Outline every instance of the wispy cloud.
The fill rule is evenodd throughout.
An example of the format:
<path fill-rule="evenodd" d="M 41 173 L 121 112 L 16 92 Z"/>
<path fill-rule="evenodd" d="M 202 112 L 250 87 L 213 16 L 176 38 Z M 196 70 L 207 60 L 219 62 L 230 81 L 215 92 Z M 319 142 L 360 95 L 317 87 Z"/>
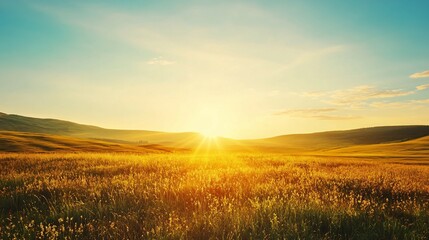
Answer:
<path fill-rule="evenodd" d="M 275 113 L 275 115 L 311 115 L 329 112 L 335 111 L 338 109 L 332 108 L 308 108 L 306 109 L 291 109 Z"/>
<path fill-rule="evenodd" d="M 411 100 L 399 102 L 400 101 L 394 101 L 388 102 L 390 101 L 384 101 L 374 102 L 370 104 L 370 108 L 371 107 L 379 109 L 409 109 L 414 108 L 427 107 L 429 104 L 429 99 L 420 99 L 416 100 Z"/>
<path fill-rule="evenodd" d="M 333 115 L 321 115 L 313 117 L 320 120 L 352 120 L 362 118 L 359 116 L 349 116 Z"/>
<path fill-rule="evenodd" d="M 339 109 L 333 108 L 307 108 L 305 109 L 291 109 L 275 113 L 274 115 L 286 115 L 294 117 L 305 118 L 309 118 L 321 120 L 348 120 L 360 118 L 357 116 L 345 116 L 341 115 L 331 114 L 329 114 L 336 111 Z"/>
<path fill-rule="evenodd" d="M 362 86 L 358 86 L 350 89 L 340 90 L 335 91 L 331 93 L 331 97 L 330 103 L 337 105 L 356 105 L 361 104 L 368 100 L 373 99 L 391 98 L 409 95 L 414 93 L 414 91 L 407 91 L 399 89 L 378 89 L 373 86 L 364 85 Z"/>
<path fill-rule="evenodd" d="M 423 104 L 429 104 L 429 99 L 421 99 L 417 100 L 411 100 L 412 103 Z"/>
<path fill-rule="evenodd" d="M 303 97 L 317 98 L 319 97 L 326 96 L 327 92 L 319 91 L 314 91 L 310 92 L 304 92 L 297 95 L 299 95 Z"/>
<path fill-rule="evenodd" d="M 303 53 L 296 58 L 286 64 L 282 65 L 277 71 L 278 72 L 282 72 L 289 69 L 305 64 L 312 61 L 319 60 L 328 55 L 339 53 L 344 51 L 349 47 L 345 45 L 332 45 L 334 46 L 329 46 L 324 48 L 316 49 L 309 51 Z"/>
<path fill-rule="evenodd" d="M 415 88 L 418 90 L 424 90 L 429 88 L 429 84 L 423 84 L 425 85 L 420 85 Z"/>
<path fill-rule="evenodd" d="M 161 57 L 158 57 L 154 58 L 146 62 L 146 64 L 153 65 L 162 65 L 162 66 L 175 64 L 175 62 L 173 61 L 167 60 Z"/>
<path fill-rule="evenodd" d="M 384 101 L 376 101 L 378 102 L 373 102 L 369 104 L 370 107 L 378 109 L 396 109 L 408 107 L 410 106 L 410 102 L 400 102 L 396 101 L 392 102 Z"/>
<path fill-rule="evenodd" d="M 207 76 L 207 70 L 212 71 L 210 75 L 223 75 L 215 79 L 225 79 L 225 74 L 230 76 L 240 74 L 242 79 L 261 78 L 266 78 L 268 72 L 274 76 L 294 67 L 323 59 L 327 55 L 338 53 L 346 49 L 347 45 L 318 46 L 302 46 L 298 42 L 285 45 L 283 41 L 266 43 L 263 41 L 249 41 L 249 39 L 257 39 L 267 33 L 265 28 L 252 27 L 250 32 L 248 26 L 238 24 L 232 28 L 224 23 L 217 24 L 221 30 L 213 27 L 205 27 L 204 22 L 197 24 L 190 24 L 208 16 L 217 17 L 218 12 L 222 12 L 226 18 L 230 17 L 234 19 L 238 16 L 241 18 L 270 19 L 271 15 L 258 5 L 247 4 L 233 4 L 226 8 L 208 7 L 202 8 L 197 6 L 184 8 L 170 15 L 158 15 L 148 12 L 142 14 L 116 9 L 106 6 L 80 3 L 76 3 L 67 8 L 56 5 L 45 5 L 35 4 L 34 8 L 59 20 L 64 23 L 87 31 L 95 35 L 116 40 L 134 47 L 159 55 L 166 55 L 171 56 L 180 63 L 182 68 L 192 69 L 194 76 L 200 75 Z M 153 60 L 153 64 L 164 65 L 168 62 Z M 227 37 L 240 32 L 240 37 Z M 222 74 L 217 69 L 223 69 Z M 283 57 L 269 57 L 270 55 Z M 220 30 L 224 34 L 219 34 Z"/>
<path fill-rule="evenodd" d="M 429 77 L 429 70 L 426 71 L 415 73 L 409 76 L 411 78 L 424 78 Z"/>
<path fill-rule="evenodd" d="M 343 106 L 358 107 L 364 105 L 368 101 L 374 99 L 380 99 L 391 98 L 410 95 L 416 93 L 413 91 L 408 91 L 400 89 L 377 89 L 376 87 L 367 85 L 361 85 L 363 86 L 358 86 L 348 89 L 344 89 L 331 91 L 321 92 L 305 92 L 301 94 L 301 96 L 319 99 L 324 102 L 333 105 Z"/>

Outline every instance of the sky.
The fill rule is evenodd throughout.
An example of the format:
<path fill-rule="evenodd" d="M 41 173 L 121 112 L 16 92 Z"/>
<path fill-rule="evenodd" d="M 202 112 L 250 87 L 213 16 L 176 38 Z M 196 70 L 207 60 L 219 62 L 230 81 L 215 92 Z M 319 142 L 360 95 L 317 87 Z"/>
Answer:
<path fill-rule="evenodd" d="M 140 129 L 179 132 L 190 131 L 235 138 L 258 138 L 284 134 L 313 132 L 390 125 L 429 124 L 429 16 L 429 1 L 409 0 L 376 1 L 370 0 L 351 1 L 329 0 L 236 1 L 232 0 L 206 1 L 48 1 L 0 0 L 0 112 L 46 118 L 54 118 L 117 129 Z"/>

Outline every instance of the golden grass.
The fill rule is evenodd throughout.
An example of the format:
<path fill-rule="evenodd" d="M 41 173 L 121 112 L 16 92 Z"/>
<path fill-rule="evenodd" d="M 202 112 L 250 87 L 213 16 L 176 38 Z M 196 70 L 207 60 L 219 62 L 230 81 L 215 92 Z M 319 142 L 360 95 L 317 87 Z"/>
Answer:
<path fill-rule="evenodd" d="M 328 157 L 295 157 L 278 154 L 214 154 L 208 155 L 178 154 L 151 154 L 147 155 L 82 153 L 78 154 L 0 154 L 0 239 L 222 239 L 426 239 L 429 234 L 429 168 L 426 159 L 412 162 Z"/>

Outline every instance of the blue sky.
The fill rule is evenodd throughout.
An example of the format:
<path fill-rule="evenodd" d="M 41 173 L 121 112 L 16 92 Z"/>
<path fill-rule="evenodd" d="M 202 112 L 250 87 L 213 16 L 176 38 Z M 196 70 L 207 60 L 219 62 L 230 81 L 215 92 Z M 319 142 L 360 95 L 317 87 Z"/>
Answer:
<path fill-rule="evenodd" d="M 427 124 L 429 109 L 429 39 L 428 1 L 127 1 L 10 1 L 0 1 L 0 112 L 64 119 L 112 128 L 172 131 L 198 131 L 238 138 L 250 138 L 292 133 L 400 124 Z"/>

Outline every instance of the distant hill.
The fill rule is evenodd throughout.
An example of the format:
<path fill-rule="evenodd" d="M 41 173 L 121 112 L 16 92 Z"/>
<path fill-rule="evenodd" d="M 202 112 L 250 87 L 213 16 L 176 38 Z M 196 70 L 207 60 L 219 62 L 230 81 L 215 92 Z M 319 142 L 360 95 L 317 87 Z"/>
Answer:
<path fill-rule="evenodd" d="M 2 132 L 0 144 L 0 151 L 7 149 L 21 149 L 20 144 L 24 145 L 23 149 L 66 149 L 68 145 L 72 149 L 78 150 L 109 149 L 113 151 L 120 151 L 128 148 L 132 150 L 137 146 L 145 145 L 147 149 L 153 146 L 168 149 L 205 150 L 209 148 L 228 151 L 265 152 L 276 152 L 297 154 L 308 153 L 354 154 L 367 151 L 374 154 L 382 148 L 386 151 L 398 153 L 399 149 L 407 149 L 406 152 L 414 154 L 418 151 L 426 149 L 429 145 L 428 141 L 419 140 L 429 138 L 429 126 L 416 125 L 404 126 L 388 126 L 339 131 L 331 131 L 318 133 L 285 135 L 262 139 L 244 140 L 239 140 L 224 138 L 219 138 L 214 142 L 209 139 L 204 138 L 201 134 L 189 132 L 179 133 L 173 133 L 143 130 L 125 130 L 107 129 L 95 126 L 79 124 L 67 121 L 52 119 L 43 119 L 0 113 L 0 128 Z M 37 146 L 43 138 L 43 147 Z M 14 139 L 19 139 L 18 144 L 13 144 Z M 409 150 L 415 146 L 415 151 Z"/>
<path fill-rule="evenodd" d="M 407 126 L 385 126 L 339 131 L 331 131 L 308 134 L 301 134 L 287 135 L 270 138 L 268 140 L 278 141 L 289 140 L 297 141 L 301 140 L 308 141 L 321 142 L 321 140 L 326 140 L 338 143 L 343 143 L 347 145 L 351 144 L 355 145 L 356 144 L 360 145 L 365 144 L 375 144 L 393 142 L 400 142 L 418 138 L 429 135 L 429 126 L 413 125 Z"/>
<path fill-rule="evenodd" d="M 429 156 L 429 135 L 424 137 L 415 139 L 407 141 L 402 142 L 362 145 L 351 146 L 337 149 L 328 150 L 323 154 L 332 155 L 342 155 L 353 156 L 355 155 L 360 156 L 364 155 L 377 156 L 420 156 L 428 158 Z"/>
<path fill-rule="evenodd" d="M 75 138 L 71 137 L 37 133 L 5 131 L 0 131 L 0 152 L 49 152 L 53 151 L 58 152 L 122 152 L 145 153 L 170 152 L 179 150 L 157 145 L 136 145 L 113 143 L 96 140 Z"/>
<path fill-rule="evenodd" d="M 403 142 L 429 136 L 429 126 L 411 125 L 409 126 L 389 126 L 366 128 L 341 131 L 332 131 L 307 134 L 300 134 L 284 135 L 265 139 L 245 140 L 241 141 L 249 148 L 257 149 L 261 151 L 290 152 L 305 152 L 324 151 L 362 145 L 367 145 L 393 143 Z"/>
<path fill-rule="evenodd" d="M 109 129 L 88 125 L 79 124 L 67 121 L 52 119 L 45 119 L 21 116 L 19 115 L 0 113 L 0 131 L 13 131 L 22 132 L 41 133 L 73 137 L 82 138 L 88 138 L 120 143 L 141 144 L 159 144 L 177 147 L 193 147 L 201 140 L 201 135 L 197 133 L 186 132 L 182 133 L 171 133 L 154 131 L 140 130 L 123 130 Z"/>

